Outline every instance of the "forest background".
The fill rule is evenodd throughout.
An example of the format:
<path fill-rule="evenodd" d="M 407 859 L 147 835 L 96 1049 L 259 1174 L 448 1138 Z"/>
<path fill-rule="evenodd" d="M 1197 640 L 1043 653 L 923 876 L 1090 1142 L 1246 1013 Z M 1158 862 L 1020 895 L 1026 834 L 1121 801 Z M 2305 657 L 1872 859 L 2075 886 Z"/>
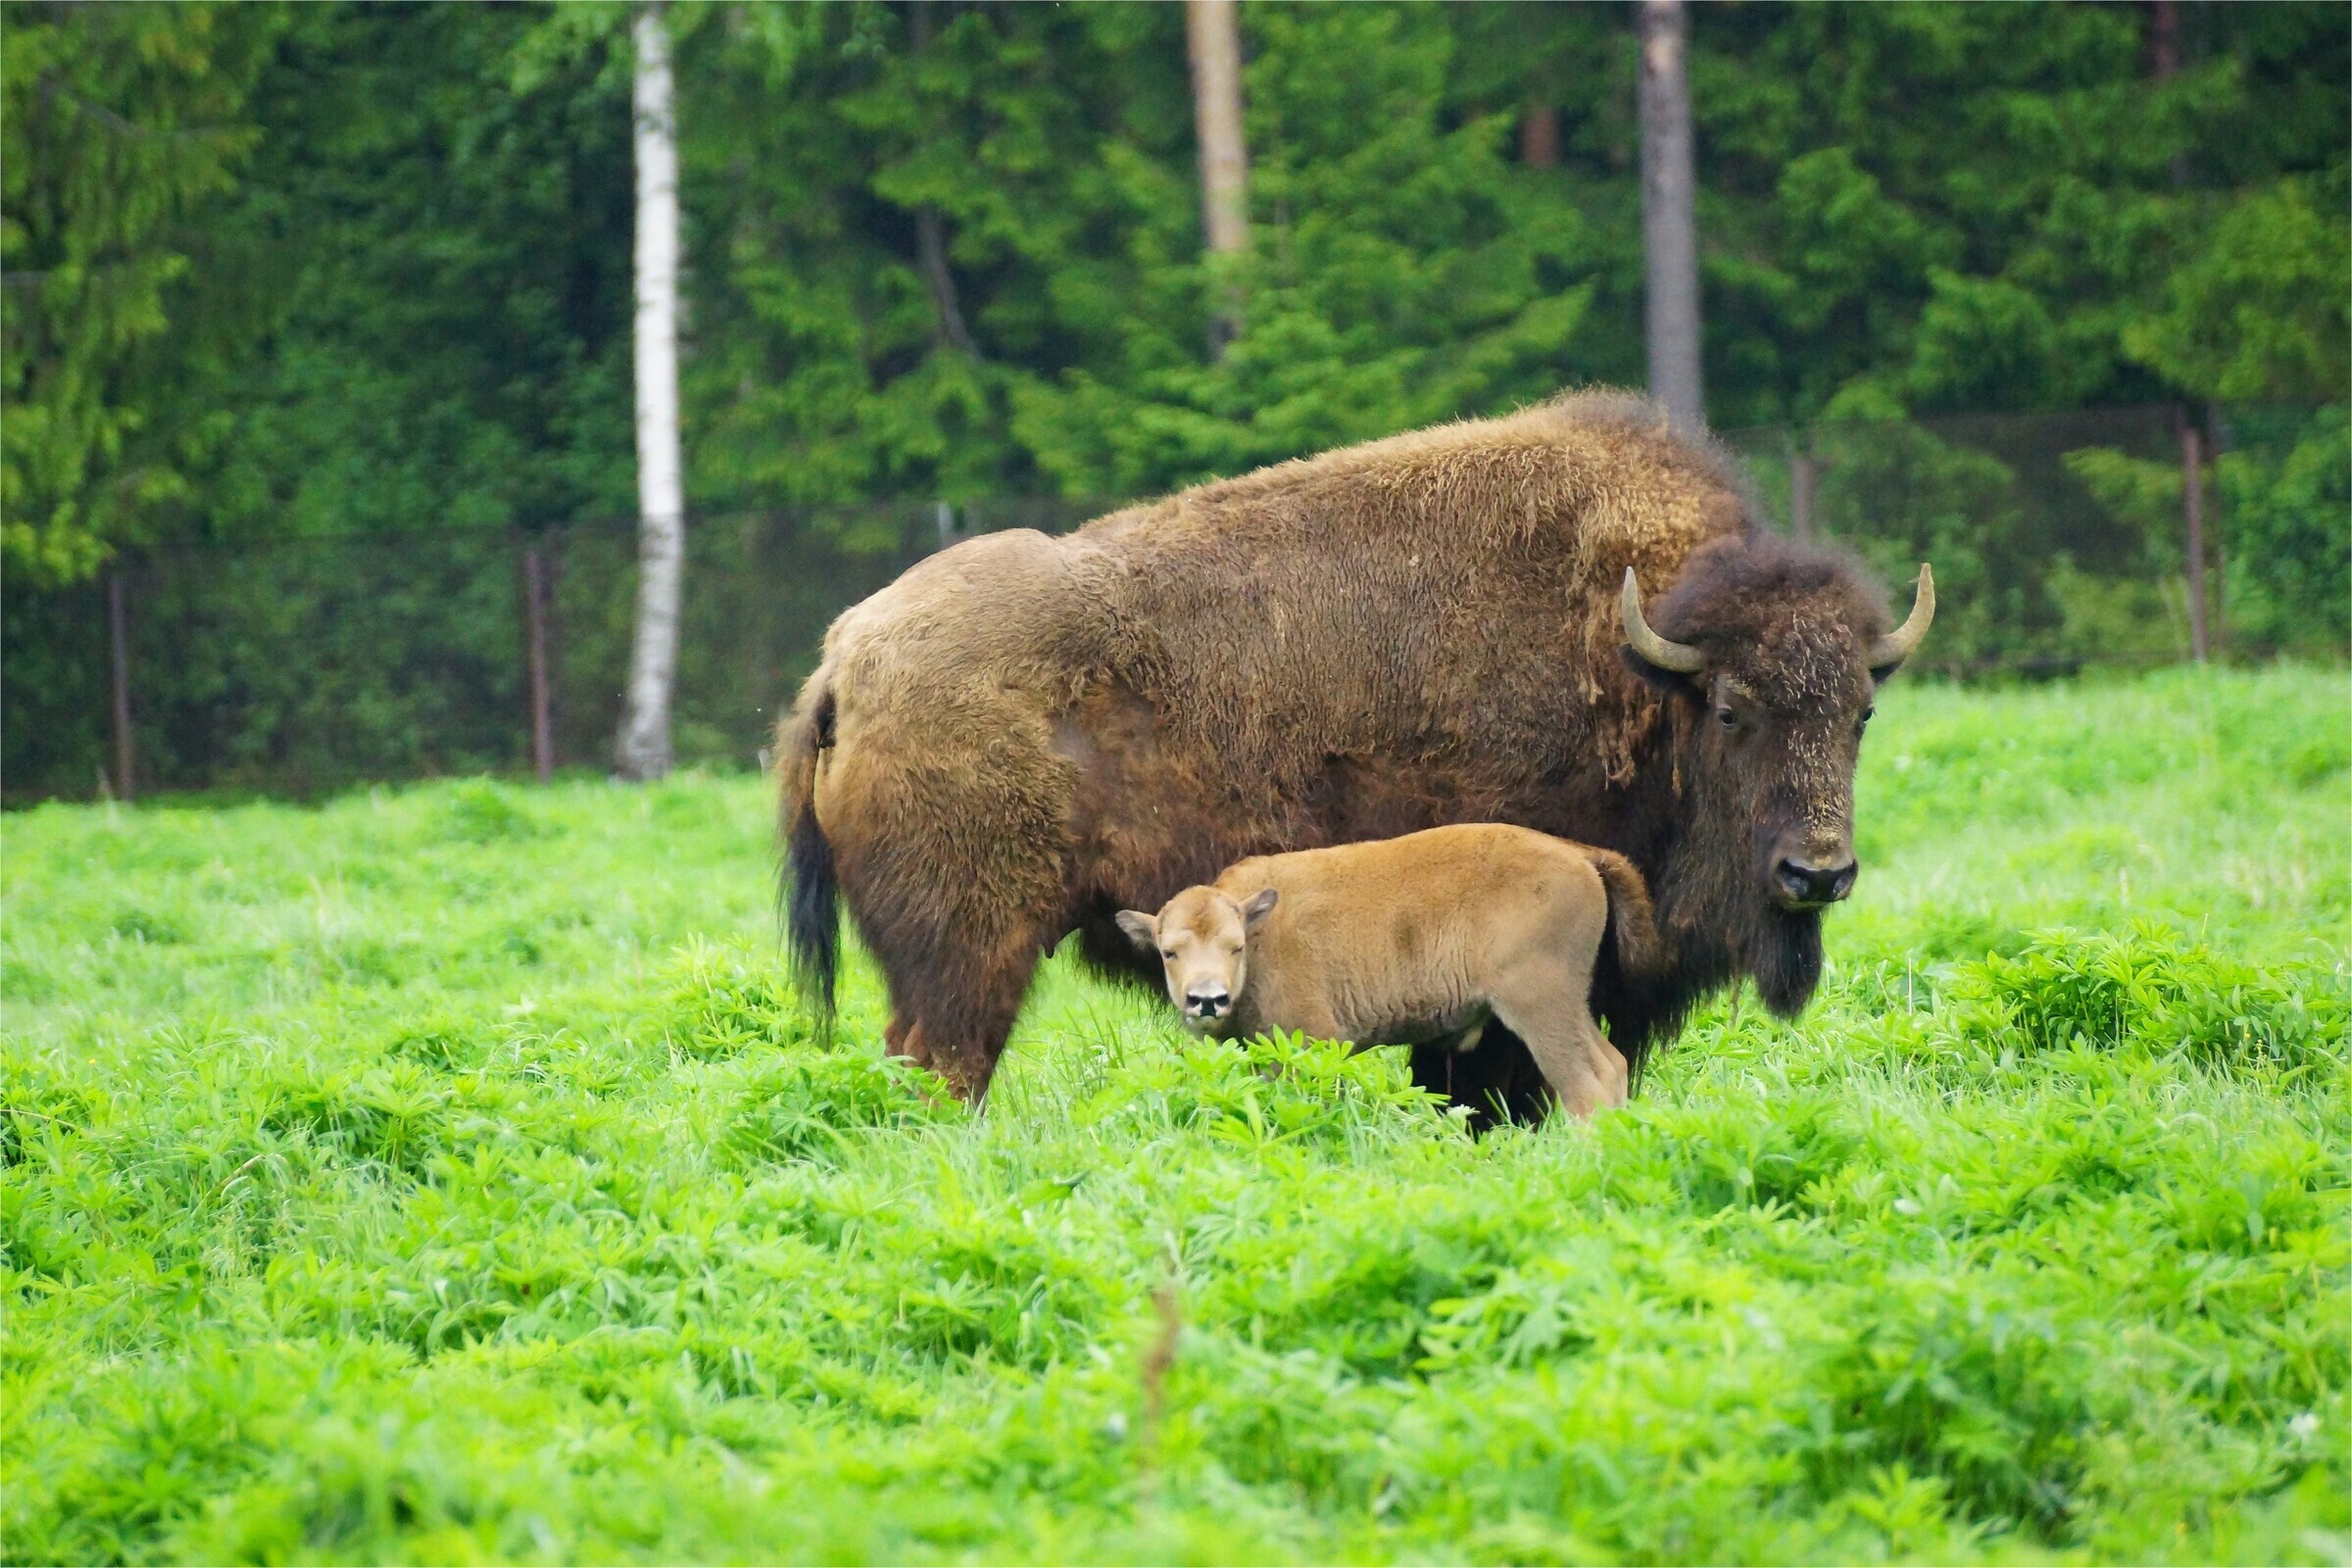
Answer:
<path fill-rule="evenodd" d="M 688 510 L 695 516 L 862 501 L 1131 497 L 1434 420 L 1504 410 L 1577 383 L 1643 383 L 1642 229 L 1633 10 L 1603 4 L 1244 6 L 1250 248 L 1241 257 L 1204 256 L 1182 8 L 921 3 L 672 7 L 687 271 L 681 370 Z M 121 554 L 192 541 L 511 532 L 635 514 L 630 374 L 631 61 L 623 7 L 11 4 L 6 10 L 0 532 L 10 592 L 11 708 L 38 719 L 40 691 L 66 691 L 31 597 L 91 578 Z M 2346 637 L 2349 17 L 2340 5 L 1696 5 L 1689 14 L 1709 416 L 1719 430 L 2168 404 L 2192 420 L 2285 410 L 2259 458 L 2217 469 L 2231 621 L 2245 649 L 2340 656 Z M 2074 476 L 2177 561 L 2180 467 L 2120 452 L 2067 458 Z M 1933 550 L 1956 605 L 1989 604 L 2002 570 L 1983 541 L 1996 526 L 1952 459 L 1943 536 L 1902 540 L 1889 557 Z M 1238 299 L 1239 336 L 1214 353 L 1215 317 Z M 1955 618 L 1951 649 L 2002 652 Z M 2101 612 L 2126 628 L 2151 612 L 2121 600 Z"/>

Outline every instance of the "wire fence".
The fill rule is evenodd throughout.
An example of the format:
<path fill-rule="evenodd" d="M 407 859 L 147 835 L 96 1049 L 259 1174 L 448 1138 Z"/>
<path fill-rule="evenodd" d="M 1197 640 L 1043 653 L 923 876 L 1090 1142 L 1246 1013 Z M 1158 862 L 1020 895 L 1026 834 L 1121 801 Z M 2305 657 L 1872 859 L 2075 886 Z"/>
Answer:
<path fill-rule="evenodd" d="M 628 522 L 578 522 L 534 532 L 460 530 L 208 543 L 147 552 L 94 583 L 51 591 L 0 585 L 0 792 L 8 803 L 164 791 L 315 793 L 362 782 L 440 774 L 607 767 L 627 661 L 635 576 L 635 530 Z M 1850 546 L 1898 585 L 1921 560 L 1936 564 L 1941 608 L 1926 665 L 1953 676 L 2033 675 L 2220 655 L 2253 658 L 2283 650 L 2341 657 L 2349 602 L 2343 410 L 2178 411 L 2160 408 L 1731 431 L 1776 526 Z M 1106 508 L 1094 502 L 1038 499 L 778 510 L 691 518 L 673 746 L 681 764 L 752 767 L 835 615 L 956 537 L 1016 525 L 1062 532 Z"/>

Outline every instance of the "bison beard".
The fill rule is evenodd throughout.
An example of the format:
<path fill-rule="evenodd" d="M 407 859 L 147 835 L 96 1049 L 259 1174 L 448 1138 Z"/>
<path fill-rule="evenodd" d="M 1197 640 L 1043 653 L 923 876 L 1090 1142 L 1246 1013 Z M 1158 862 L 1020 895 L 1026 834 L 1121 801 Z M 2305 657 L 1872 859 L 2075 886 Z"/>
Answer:
<path fill-rule="evenodd" d="M 1097 965 L 1156 982 L 1111 920 L 1118 908 L 1152 908 L 1248 856 L 1392 836 L 1446 822 L 1504 821 L 1619 851 L 1651 881 L 1666 956 L 1657 971 L 1630 975 L 1604 952 L 1594 1005 L 1629 1063 L 1675 1034 L 1697 1000 L 1745 974 L 1777 1012 L 1801 1009 L 1821 971 L 1819 910 L 1775 903 L 1780 869 L 1848 849 L 1853 753 L 1874 682 L 1895 664 L 1883 599 L 1848 560 L 1762 533 L 1728 458 L 1675 434 L 1646 403 L 1579 396 L 1499 419 L 1446 426 L 1282 466 L 1106 516 L 1060 540 L 1025 532 L 984 536 L 938 554 L 841 617 L 779 740 L 792 946 L 811 1001 L 828 1012 L 842 901 L 882 968 L 894 1007 L 888 1043 L 976 1100 L 984 1094 L 1038 957 L 1074 931 Z M 1481 1049 L 1449 1060 L 1416 1057 L 1417 1080 L 1531 1117 L 1516 1039 L 1491 1032 Z M 1630 568 L 1665 593 L 1630 652 L 1618 587 Z"/>
<path fill-rule="evenodd" d="M 1633 852 L 1649 882 L 1672 958 L 1650 973 L 1629 974 L 1611 940 L 1603 943 L 1592 989 L 1592 1007 L 1638 1082 L 1650 1052 L 1678 1035 L 1691 1007 L 1717 990 L 1745 976 L 1770 1011 L 1785 1018 L 1802 1013 L 1817 986 L 1824 962 L 1820 911 L 1778 908 L 1753 891 L 1744 845 L 1752 836 L 1747 819 L 1737 810 L 1737 781 L 1707 777 L 1689 725 L 1675 725 L 1672 745 L 1647 760 L 1660 773 L 1655 791 L 1643 790 L 1638 777 L 1632 796 L 1681 809 L 1643 813 L 1618 830 L 1648 853 Z M 1534 1126 L 1548 1114 L 1551 1097 L 1525 1043 L 1498 1021 L 1491 1021 L 1471 1050 L 1456 1053 L 1440 1044 L 1412 1047 L 1411 1071 L 1415 1086 L 1470 1108 L 1470 1128 L 1480 1134 L 1501 1123 Z"/>

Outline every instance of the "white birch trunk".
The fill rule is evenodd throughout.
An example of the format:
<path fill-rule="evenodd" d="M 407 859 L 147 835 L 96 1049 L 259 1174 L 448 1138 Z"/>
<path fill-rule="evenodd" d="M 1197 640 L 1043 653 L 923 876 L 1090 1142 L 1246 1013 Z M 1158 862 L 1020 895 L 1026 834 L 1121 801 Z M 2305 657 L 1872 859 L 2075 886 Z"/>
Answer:
<path fill-rule="evenodd" d="M 1646 324 L 1650 388 L 1678 429 L 1697 433 L 1706 426 L 1701 367 L 1701 317 L 1694 212 L 1694 178 L 1690 106 L 1686 66 L 1686 24 L 1682 0 L 1642 0 L 1640 15 L 1641 64 L 1639 82 L 1642 206 L 1646 270 Z"/>
<path fill-rule="evenodd" d="M 1211 256 L 1237 256 L 1249 250 L 1247 151 L 1244 138 L 1239 30 L 1235 0 L 1187 0 L 1187 34 L 1196 107 L 1196 129 L 1202 193 L 1203 229 Z M 1239 330 L 1239 302 L 1230 298 L 1217 319 L 1215 347 L 1218 352 Z"/>
<path fill-rule="evenodd" d="M 635 782 L 664 776 L 671 763 L 671 705 L 679 631 L 684 536 L 677 367 L 677 295 L 680 247 L 674 105 L 668 43 L 662 6 L 649 4 L 634 16 L 634 145 L 636 173 L 634 367 L 640 510 L 640 569 L 632 653 L 616 758 L 618 776 Z"/>

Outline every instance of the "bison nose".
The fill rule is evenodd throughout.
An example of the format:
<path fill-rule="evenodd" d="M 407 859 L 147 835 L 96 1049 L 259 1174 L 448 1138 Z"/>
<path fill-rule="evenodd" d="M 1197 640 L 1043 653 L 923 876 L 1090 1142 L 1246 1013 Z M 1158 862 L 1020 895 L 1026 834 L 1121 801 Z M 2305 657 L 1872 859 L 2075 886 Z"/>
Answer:
<path fill-rule="evenodd" d="M 1185 1001 L 1187 1012 L 1196 1017 L 1206 1020 L 1216 1020 L 1230 1010 L 1232 1000 L 1229 990 L 1220 984 L 1216 986 L 1188 990 Z"/>
<path fill-rule="evenodd" d="M 1858 864 L 1851 857 L 1833 863 L 1820 863 L 1805 859 L 1783 858 L 1776 868 L 1777 893 L 1782 903 L 1792 909 L 1817 908 L 1843 900 L 1850 892 L 1858 873 Z"/>

